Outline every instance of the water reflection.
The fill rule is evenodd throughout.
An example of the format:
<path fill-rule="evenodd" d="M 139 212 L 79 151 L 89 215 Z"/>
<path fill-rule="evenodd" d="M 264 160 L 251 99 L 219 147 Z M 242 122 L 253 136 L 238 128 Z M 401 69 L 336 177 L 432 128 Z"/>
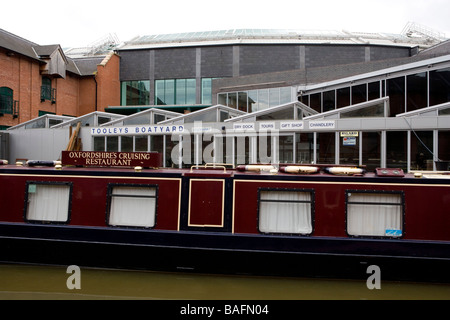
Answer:
<path fill-rule="evenodd" d="M 214 275 L 195 274 L 93 269 L 81 268 L 80 278 L 81 290 L 68 290 L 66 282 L 71 275 L 65 267 L 18 265 L 11 265 L 5 264 L 0 266 L 0 299 L 4 300 L 13 299 L 40 299 L 44 300 L 71 299 L 103 300 L 108 299 L 153 299 L 248 300 L 322 300 L 367 299 L 371 300 L 384 299 L 450 299 L 450 284 L 415 283 L 403 282 L 381 281 L 381 290 L 369 290 L 364 281 L 325 279 L 287 278 Z"/>

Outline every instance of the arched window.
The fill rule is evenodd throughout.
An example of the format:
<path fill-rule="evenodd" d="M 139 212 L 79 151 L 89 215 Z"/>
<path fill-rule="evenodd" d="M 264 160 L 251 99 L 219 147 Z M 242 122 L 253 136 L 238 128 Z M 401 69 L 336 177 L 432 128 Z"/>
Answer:
<path fill-rule="evenodd" d="M 13 112 L 13 107 L 14 103 L 13 98 L 13 90 L 7 87 L 0 87 L 0 114 L 12 114 Z"/>

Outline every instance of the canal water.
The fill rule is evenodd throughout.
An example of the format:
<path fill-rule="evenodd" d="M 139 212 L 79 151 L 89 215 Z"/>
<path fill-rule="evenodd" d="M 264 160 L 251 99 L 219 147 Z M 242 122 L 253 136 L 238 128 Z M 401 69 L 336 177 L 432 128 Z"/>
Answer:
<path fill-rule="evenodd" d="M 400 282 L 380 280 L 380 288 L 369 289 L 365 280 L 354 280 L 269 277 L 263 277 L 156 272 L 82 268 L 74 271 L 65 266 L 45 266 L 0 264 L 0 300 L 126 300 L 130 299 L 161 300 L 327 300 L 450 300 L 450 284 Z"/>

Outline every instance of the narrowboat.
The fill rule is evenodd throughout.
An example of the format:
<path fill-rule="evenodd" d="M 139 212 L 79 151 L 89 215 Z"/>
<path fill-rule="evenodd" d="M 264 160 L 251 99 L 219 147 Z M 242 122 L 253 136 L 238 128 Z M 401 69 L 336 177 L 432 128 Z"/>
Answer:
<path fill-rule="evenodd" d="M 0 260 L 9 263 L 72 265 L 90 267 L 189 272 L 312 277 L 366 278 L 369 265 L 380 266 L 382 279 L 448 282 L 450 269 L 450 182 L 448 172 L 405 172 L 395 168 L 379 168 L 370 173 L 362 166 L 305 165 L 299 164 L 228 166 L 224 164 L 199 165 L 188 168 L 161 168 L 159 153 L 75 152 L 64 151 L 61 163 L 32 162 L 0 165 Z"/>

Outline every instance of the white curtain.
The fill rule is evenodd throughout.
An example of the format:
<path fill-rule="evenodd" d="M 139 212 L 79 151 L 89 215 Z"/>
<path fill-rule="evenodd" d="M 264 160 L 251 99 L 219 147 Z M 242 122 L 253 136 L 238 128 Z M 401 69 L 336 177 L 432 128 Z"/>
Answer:
<path fill-rule="evenodd" d="M 402 230 L 402 202 L 400 194 L 366 193 L 349 193 L 348 197 L 347 218 L 347 230 L 350 235 L 385 236 L 393 230 L 396 232 L 390 233 L 390 236 L 401 236 Z"/>
<path fill-rule="evenodd" d="M 113 188 L 109 221 L 109 225 L 124 226 L 149 227 L 153 227 L 155 224 L 156 200 L 155 196 L 156 194 L 156 189 L 151 187 L 127 187 L 117 186 Z"/>
<path fill-rule="evenodd" d="M 68 221 L 70 193 L 70 186 L 66 185 L 55 185 L 33 184 L 28 184 L 28 195 L 27 218 L 29 220 L 46 221 L 63 222 Z"/>
<path fill-rule="evenodd" d="M 308 192 L 286 191 L 260 191 L 260 198 L 259 223 L 259 228 L 261 232 L 277 233 L 289 233 L 308 234 L 312 232 L 311 203 L 311 194 Z M 297 201 L 307 201 L 306 203 Z"/>

